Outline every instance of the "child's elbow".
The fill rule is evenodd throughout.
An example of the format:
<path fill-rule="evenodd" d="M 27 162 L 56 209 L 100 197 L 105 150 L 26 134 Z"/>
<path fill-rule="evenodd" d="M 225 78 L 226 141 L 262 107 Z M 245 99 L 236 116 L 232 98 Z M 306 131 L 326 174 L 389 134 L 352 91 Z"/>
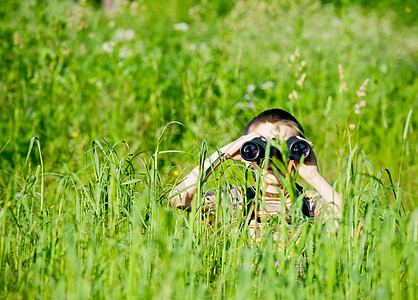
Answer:
<path fill-rule="evenodd" d="M 182 207 L 182 204 L 179 196 L 177 195 L 175 196 L 173 196 L 170 201 L 171 201 L 171 204 L 175 207 L 179 209 L 183 208 Z"/>
<path fill-rule="evenodd" d="M 177 194 L 179 195 L 172 196 L 170 200 L 171 204 L 178 209 L 188 209 L 188 207 L 182 199 L 184 199 L 181 194 Z"/>

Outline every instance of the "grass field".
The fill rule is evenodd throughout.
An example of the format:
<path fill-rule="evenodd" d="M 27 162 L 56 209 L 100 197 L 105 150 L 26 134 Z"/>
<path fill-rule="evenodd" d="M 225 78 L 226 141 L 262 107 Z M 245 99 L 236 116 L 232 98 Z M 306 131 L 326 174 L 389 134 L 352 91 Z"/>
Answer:
<path fill-rule="evenodd" d="M 2 1 L 0 11 L 0 298 L 16 299 L 51 298 L 83 299 L 87 298 L 192 299 L 210 298 L 323 299 L 415 299 L 418 292 L 418 232 L 416 136 L 418 45 L 417 6 L 415 1 L 379 1 L 379 5 L 361 1 L 162 1 L 140 1 L 127 3 L 113 15 L 103 14 L 96 1 L 26 1 Z M 302 239 L 298 245 L 289 242 L 284 251 L 276 252 L 268 235 L 253 248 L 244 221 L 231 222 L 232 211 L 223 206 L 218 208 L 214 225 L 196 208 L 190 213 L 177 210 L 170 205 L 168 193 L 205 156 L 240 136 L 245 125 L 260 111 L 276 107 L 291 111 L 304 126 L 308 138 L 315 144 L 321 171 L 343 196 L 345 203 L 340 229 L 329 234 L 319 222 L 301 221 Z M 246 185 L 246 174 L 242 166 L 229 163 L 217 170 L 211 180 L 200 185 L 202 192 L 211 189 L 219 192 L 228 183 Z M 351 233 L 361 217 L 366 222 L 360 238 Z M 308 262 L 304 275 L 299 277 L 297 265 L 302 259 Z"/>

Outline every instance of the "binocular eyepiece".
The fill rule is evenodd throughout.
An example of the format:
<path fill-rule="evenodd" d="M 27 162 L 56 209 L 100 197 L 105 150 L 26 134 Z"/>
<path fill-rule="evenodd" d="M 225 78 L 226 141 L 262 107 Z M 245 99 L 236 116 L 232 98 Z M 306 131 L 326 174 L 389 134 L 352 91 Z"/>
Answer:
<path fill-rule="evenodd" d="M 259 138 L 255 138 L 250 141 L 248 141 L 242 144 L 240 149 L 240 153 L 243 159 L 247 161 L 256 161 L 258 162 L 265 157 L 265 153 L 267 142 Z M 310 145 L 306 140 L 298 138 L 296 136 L 292 136 L 286 140 L 286 143 L 290 159 L 298 160 L 304 156 L 305 158 L 309 156 L 311 149 Z M 276 147 L 271 147 L 270 154 L 274 155 L 274 152 L 280 154 L 280 151 Z"/>

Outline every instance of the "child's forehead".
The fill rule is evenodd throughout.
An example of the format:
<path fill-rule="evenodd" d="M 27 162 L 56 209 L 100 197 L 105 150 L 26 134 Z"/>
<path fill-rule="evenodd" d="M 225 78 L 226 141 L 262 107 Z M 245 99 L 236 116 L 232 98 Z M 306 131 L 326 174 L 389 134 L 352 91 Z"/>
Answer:
<path fill-rule="evenodd" d="M 267 122 L 264 122 L 256 124 L 250 128 L 250 133 L 257 133 L 267 138 L 270 138 L 279 137 L 279 139 L 284 140 L 292 136 L 296 136 L 299 135 L 298 132 L 292 124 L 285 123 L 281 122 L 273 123 Z"/>

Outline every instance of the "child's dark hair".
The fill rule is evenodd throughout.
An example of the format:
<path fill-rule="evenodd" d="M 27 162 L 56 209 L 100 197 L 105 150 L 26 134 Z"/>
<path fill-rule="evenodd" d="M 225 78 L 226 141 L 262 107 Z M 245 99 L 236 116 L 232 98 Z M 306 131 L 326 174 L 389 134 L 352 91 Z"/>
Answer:
<path fill-rule="evenodd" d="M 281 122 L 288 123 L 289 121 L 293 123 L 297 126 L 296 130 L 297 129 L 301 135 L 302 137 L 304 134 L 304 130 L 301 124 L 297 121 L 295 117 L 289 113 L 281 109 L 271 109 L 265 111 L 261 113 L 248 123 L 246 127 L 244 129 L 244 135 L 248 134 L 250 130 L 251 127 L 259 123 L 264 123 L 266 122 L 274 124 L 278 122 Z"/>

